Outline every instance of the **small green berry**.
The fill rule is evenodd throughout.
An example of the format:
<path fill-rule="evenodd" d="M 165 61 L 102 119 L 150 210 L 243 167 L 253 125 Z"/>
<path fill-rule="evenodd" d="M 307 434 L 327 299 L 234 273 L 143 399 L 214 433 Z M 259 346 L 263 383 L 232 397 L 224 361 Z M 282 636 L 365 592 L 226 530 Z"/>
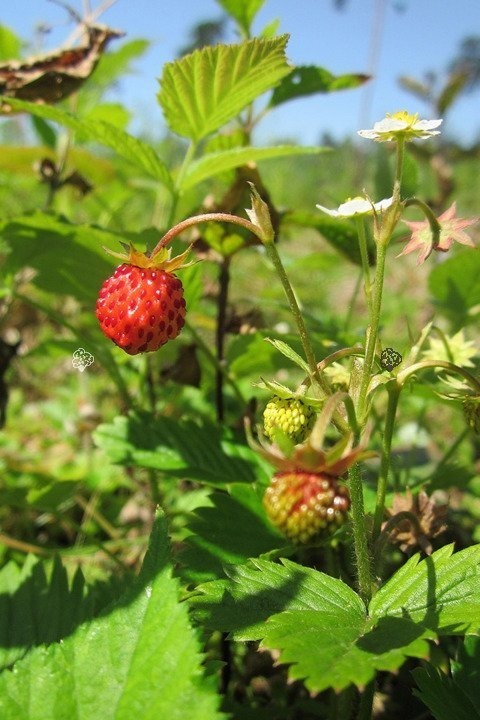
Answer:
<path fill-rule="evenodd" d="M 295 444 L 303 442 L 310 432 L 314 424 L 316 415 L 314 410 L 302 400 L 298 398 L 283 399 L 275 395 L 267 404 L 263 413 L 264 425 L 264 433 L 270 440 L 274 440 L 274 434 L 276 429 L 283 431 Z"/>

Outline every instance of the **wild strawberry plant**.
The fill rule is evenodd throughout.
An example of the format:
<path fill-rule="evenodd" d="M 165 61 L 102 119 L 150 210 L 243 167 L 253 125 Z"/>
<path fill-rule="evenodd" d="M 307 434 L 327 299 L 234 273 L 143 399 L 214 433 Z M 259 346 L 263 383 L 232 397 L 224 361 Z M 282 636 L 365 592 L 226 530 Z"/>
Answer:
<path fill-rule="evenodd" d="M 129 134 L 108 104 L 102 120 L 88 101 L 88 81 L 79 93 L 78 110 L 8 98 L 8 110 L 31 115 L 58 155 L 49 164 L 57 179 L 48 188 L 46 211 L 7 218 L 1 228 L 4 327 L 20 308 L 30 308 L 44 328 L 38 347 L 72 355 L 81 388 L 67 387 L 61 410 L 44 407 L 56 433 L 65 414 L 76 419 L 75 456 L 56 463 L 37 439 L 45 419 L 32 418 L 23 438 L 24 458 L 15 432 L 2 444 L 4 477 L 3 543 L 0 700 L 1 718 L 180 718 L 343 718 L 398 717 L 396 694 L 424 717 L 477 717 L 480 646 L 479 548 L 472 520 L 461 523 L 445 490 L 461 486 L 478 505 L 478 479 L 470 466 L 480 425 L 480 386 L 475 363 L 476 347 L 463 330 L 479 302 L 477 249 L 468 246 L 455 255 L 454 241 L 472 247 L 476 218 L 457 217 L 456 205 L 435 210 L 412 190 L 410 144 L 436 142 L 442 124 L 401 110 L 359 134 L 394 150 L 393 179 L 384 200 L 365 192 L 338 205 L 278 210 L 257 163 L 272 158 L 294 158 L 319 155 L 324 148 L 252 145 L 252 132 L 265 113 L 300 96 L 359 85 L 363 75 L 333 76 L 321 67 L 292 67 L 286 58 L 287 37 L 266 32 L 252 39 L 250 26 L 262 2 L 220 0 L 243 36 L 242 42 L 206 47 L 165 65 L 160 80 L 159 102 L 169 129 L 186 140 L 168 161 L 152 144 Z M 114 150 L 118 170 L 136 180 L 116 187 L 119 206 L 150 190 L 162 207 L 151 227 L 122 227 L 106 193 L 103 224 L 89 207 L 90 222 L 62 195 L 75 174 L 61 175 L 69 160 L 76 162 L 74 135 L 80 151 L 87 139 Z M 314 301 L 307 306 L 293 287 L 284 249 L 286 232 L 302 237 L 305 228 L 319 232 L 362 273 L 347 321 L 322 328 L 317 306 L 328 283 L 316 266 L 322 257 L 315 247 L 301 291 L 314 287 Z M 423 269 L 452 250 L 452 258 L 436 265 L 429 279 L 431 291 L 453 321 L 452 334 L 430 319 L 415 333 L 388 329 L 401 316 L 386 312 L 393 269 L 413 250 L 418 252 L 411 285 L 421 285 Z M 394 451 L 408 422 L 420 434 L 423 406 L 459 431 L 443 440 L 443 453 L 435 462 L 403 462 Z M 234 317 L 232 295 L 242 285 L 255 311 L 256 278 L 282 292 L 281 324 L 270 311 L 270 328 L 245 328 L 253 315 Z M 2 341 L 4 371 L 18 345 Z M 115 271 L 112 258 L 121 242 L 128 253 Z M 214 304 L 202 287 L 214 283 Z M 122 60 L 142 48 L 127 45 Z M 48 367 L 40 382 L 48 386 Z"/>

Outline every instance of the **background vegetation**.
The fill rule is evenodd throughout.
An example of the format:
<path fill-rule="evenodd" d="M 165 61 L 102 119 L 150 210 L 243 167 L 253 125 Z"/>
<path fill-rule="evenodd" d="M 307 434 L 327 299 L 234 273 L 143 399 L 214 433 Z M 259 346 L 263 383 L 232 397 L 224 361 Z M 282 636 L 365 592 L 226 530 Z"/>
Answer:
<path fill-rule="evenodd" d="M 340 347 L 363 342 L 365 314 L 355 228 L 346 221 L 334 222 L 314 210 L 317 202 L 334 207 L 363 188 L 376 199 L 391 195 L 393 159 L 387 146 L 366 147 L 349 139 L 335 143 L 324 137 L 318 148 L 301 149 L 282 140 L 263 155 L 255 151 L 242 162 L 220 163 L 217 172 L 202 160 L 210 153 L 249 148 L 254 115 L 248 101 L 239 110 L 237 122 L 220 123 L 197 140 L 197 155 L 187 169 L 185 138 L 169 115 L 167 68 L 162 76 L 160 101 L 173 130 L 159 141 L 125 135 L 130 110 L 104 100 L 108 89 L 146 48 L 146 41 L 128 38 L 111 45 L 81 89 L 58 105 L 27 106 L 1 122 L 0 217 L 0 402 L 3 426 L 0 442 L 0 660 L 5 671 L 0 686 L 5 718 L 128 717 L 136 705 L 145 717 L 215 718 L 229 712 L 234 719 L 348 717 L 356 697 L 330 693 L 314 673 L 310 685 L 275 664 L 275 652 L 258 653 L 253 642 L 233 643 L 225 637 L 229 608 L 211 631 L 210 610 L 200 605 L 192 622 L 183 599 L 200 583 L 226 577 L 224 568 L 258 558 L 283 556 L 344 579 L 353 571 L 348 531 L 334 540 L 332 547 L 293 549 L 266 520 L 260 500 L 271 470 L 245 443 L 241 421 L 246 412 L 259 419 L 268 395 L 254 383 L 263 377 L 294 386 L 302 377 L 264 338 L 281 338 L 301 351 L 282 291 L 263 252 L 249 237 L 216 223 L 175 240 L 176 250 L 193 240 L 198 263 L 182 272 L 189 318 L 181 337 L 150 356 L 128 357 L 101 335 L 94 313 L 96 294 L 116 263 L 102 248 L 118 249 L 119 239 L 152 248 L 168 226 L 202 210 L 223 209 L 242 214 L 249 205 L 247 180 L 265 193 L 279 228 L 278 245 L 314 341 L 318 361 Z M 431 541 L 435 550 L 453 541 L 458 552 L 479 543 L 480 490 L 477 438 L 467 429 L 460 404 L 446 400 L 443 380 L 432 372 L 423 384 L 413 386 L 403 397 L 394 442 L 390 493 L 425 489 L 448 509 L 445 533 Z M 461 331 L 479 347 L 480 261 L 477 252 L 462 248 L 418 268 L 411 256 L 389 264 L 382 324 L 382 342 L 404 355 L 430 320 L 449 336 Z M 479 643 L 472 637 L 466 641 L 447 635 L 415 655 L 431 662 L 421 675 L 417 658 L 380 668 L 375 718 L 407 718 L 448 717 L 477 717 L 480 712 L 463 674 L 478 677 Z M 447 138 L 409 149 L 404 177 L 404 195 L 422 194 L 440 214 L 456 199 L 460 217 L 478 213 L 478 145 L 467 149 Z M 434 118 L 448 112 L 459 93 L 478 82 L 478 49 L 470 47 L 470 64 L 454 61 L 447 83 L 441 89 L 408 81 L 413 92 L 431 100 Z M 364 82 L 359 74 L 338 79 L 322 68 L 315 78 L 314 91 L 331 92 Z M 386 578 L 406 561 L 401 548 L 390 546 L 385 558 Z M 433 700 L 439 669 L 450 677 L 442 689 L 451 704 L 437 709 Z M 72 367 L 72 355 L 80 347 L 94 355 L 94 363 L 82 373 Z M 21 39 L 2 28 L 4 60 L 20 52 Z M 367 510 L 374 510 L 374 465 L 365 472 Z M 223 2 L 245 36 L 251 20 Z M 373 436 L 376 446 L 384 402 L 379 399 Z M 76 711 L 64 701 L 77 682 Z M 389 252 L 398 255 L 405 235 L 399 232 Z M 138 678 L 148 672 L 148 688 L 140 688 Z M 280 75 L 258 94 L 279 84 Z M 477 354 L 468 361 L 477 373 Z"/>

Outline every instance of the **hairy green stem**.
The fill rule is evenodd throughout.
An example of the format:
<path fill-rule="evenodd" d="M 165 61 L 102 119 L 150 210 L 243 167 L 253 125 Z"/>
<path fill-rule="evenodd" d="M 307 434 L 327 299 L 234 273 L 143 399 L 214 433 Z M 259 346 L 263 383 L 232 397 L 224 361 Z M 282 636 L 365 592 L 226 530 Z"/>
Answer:
<path fill-rule="evenodd" d="M 377 249 L 377 260 L 375 276 L 371 318 L 367 330 L 365 360 L 362 376 L 362 380 L 360 388 L 358 408 L 359 408 L 359 421 L 361 426 L 365 425 L 366 416 L 367 393 L 373 369 L 380 319 L 384 279 L 387 242 L 379 242 Z"/>
<path fill-rule="evenodd" d="M 168 244 L 175 237 L 187 229 L 201 223 L 210 222 L 227 222 L 241 226 L 248 230 L 261 239 L 262 239 L 260 228 L 251 222 L 243 218 L 227 213 L 217 212 L 205 213 L 190 217 L 182 221 L 167 231 L 157 244 L 151 254 L 153 255 Z"/>
<path fill-rule="evenodd" d="M 458 375 L 465 379 L 472 390 L 478 395 L 480 395 L 480 381 L 467 370 L 462 367 L 447 361 L 437 360 L 424 360 L 407 367 L 397 375 L 397 382 L 402 385 L 405 383 L 408 378 L 423 369 L 435 368 L 442 368 Z"/>
<path fill-rule="evenodd" d="M 373 581 L 365 522 L 365 515 L 362 482 L 360 468 L 358 462 L 350 468 L 348 475 L 348 482 L 351 504 L 351 514 L 353 533 L 356 564 L 359 593 L 367 606 L 371 598 L 372 594 Z"/>
<path fill-rule="evenodd" d="M 265 247 L 267 254 L 273 265 L 281 281 L 292 314 L 296 324 L 311 376 L 316 382 L 327 397 L 332 394 L 330 386 L 324 375 L 319 372 L 313 349 L 302 314 L 276 246 L 272 243 L 266 243 Z M 349 431 L 349 427 L 344 418 L 337 409 L 333 417 L 335 424 L 340 431 L 345 433 Z"/>
<path fill-rule="evenodd" d="M 298 304 L 293 290 L 276 247 L 272 242 L 264 246 L 267 253 L 278 275 L 281 282 L 293 316 L 298 329 L 300 338 L 307 362 L 312 376 L 317 376 L 317 365 L 314 353 L 301 311 Z M 324 378 L 323 380 L 324 385 L 322 388 L 326 394 L 330 394 L 330 388 L 326 386 Z M 321 380 L 319 385 L 323 386 Z"/>
<path fill-rule="evenodd" d="M 377 485 L 376 502 L 372 535 L 372 541 L 374 543 L 380 532 L 383 520 L 387 484 L 390 465 L 391 447 L 396 413 L 401 387 L 396 383 L 387 385 L 388 395 L 388 402 L 385 421 L 385 425 L 382 443 L 380 471 Z"/>
<path fill-rule="evenodd" d="M 223 390 L 224 380 L 224 374 L 223 370 L 225 345 L 226 314 L 230 281 L 230 263 L 229 258 L 222 258 L 219 268 L 219 289 L 217 299 L 216 335 L 215 339 L 216 355 L 217 362 L 216 364 L 215 395 L 217 420 L 220 422 L 224 420 L 224 394 Z"/>
<path fill-rule="evenodd" d="M 356 222 L 360 253 L 361 258 L 364 282 L 364 287 L 366 300 L 369 313 L 370 320 L 372 316 L 372 298 L 371 289 L 370 268 L 368 256 L 367 241 L 363 216 L 356 216 Z"/>

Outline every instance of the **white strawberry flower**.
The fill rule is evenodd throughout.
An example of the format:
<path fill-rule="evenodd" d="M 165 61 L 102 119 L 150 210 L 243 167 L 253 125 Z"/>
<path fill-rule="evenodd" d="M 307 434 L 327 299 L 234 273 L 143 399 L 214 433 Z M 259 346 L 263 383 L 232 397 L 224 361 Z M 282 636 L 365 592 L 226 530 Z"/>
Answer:
<path fill-rule="evenodd" d="M 362 137 L 382 142 L 390 141 L 402 138 L 406 140 L 419 139 L 425 139 L 440 134 L 440 131 L 435 129 L 444 121 L 442 119 L 424 120 L 419 120 L 418 114 L 410 114 L 404 110 L 385 117 L 381 121 L 374 123 L 373 129 L 359 130 L 358 134 Z"/>
<path fill-rule="evenodd" d="M 341 217 L 346 218 L 361 215 L 371 214 L 375 212 L 382 212 L 389 208 L 393 202 L 393 197 L 387 198 L 375 203 L 373 203 L 370 199 L 359 196 L 352 199 L 348 199 L 345 203 L 341 204 L 337 209 L 329 209 L 318 204 L 315 206 L 319 209 L 332 217 Z"/>

